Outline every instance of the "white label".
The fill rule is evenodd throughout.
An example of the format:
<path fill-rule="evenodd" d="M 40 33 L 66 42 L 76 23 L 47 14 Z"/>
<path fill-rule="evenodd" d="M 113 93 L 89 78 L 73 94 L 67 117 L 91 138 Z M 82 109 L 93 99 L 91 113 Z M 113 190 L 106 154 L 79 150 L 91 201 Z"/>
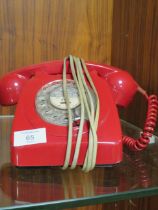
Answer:
<path fill-rule="evenodd" d="M 45 143 L 47 142 L 46 135 L 46 129 L 44 128 L 40 128 L 38 129 L 26 130 L 18 131 L 14 132 L 14 145 L 15 147 L 18 146 L 32 145 L 33 144 Z"/>

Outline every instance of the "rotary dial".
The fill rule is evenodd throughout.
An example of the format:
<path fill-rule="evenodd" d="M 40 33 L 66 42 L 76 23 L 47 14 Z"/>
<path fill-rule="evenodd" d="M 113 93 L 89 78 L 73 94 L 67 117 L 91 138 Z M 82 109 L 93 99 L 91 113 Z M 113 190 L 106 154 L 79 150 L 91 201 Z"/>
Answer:
<path fill-rule="evenodd" d="M 56 80 L 45 85 L 39 90 L 36 96 L 35 103 L 36 110 L 42 119 L 49 123 L 64 126 L 68 124 L 68 117 L 67 108 L 64 97 L 63 92 L 63 84 L 62 80 Z M 67 80 L 67 90 L 69 98 L 70 106 L 72 113 L 73 121 L 80 119 L 80 101 L 78 91 L 76 86 L 73 80 Z"/>

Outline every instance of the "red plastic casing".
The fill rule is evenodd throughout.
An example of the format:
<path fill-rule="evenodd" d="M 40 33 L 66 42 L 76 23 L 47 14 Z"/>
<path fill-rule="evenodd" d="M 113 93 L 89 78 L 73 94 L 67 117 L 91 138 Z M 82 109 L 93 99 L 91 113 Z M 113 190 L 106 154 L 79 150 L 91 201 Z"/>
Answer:
<path fill-rule="evenodd" d="M 61 126 L 50 124 L 42 120 L 36 111 L 35 106 L 35 98 L 38 91 L 41 87 L 49 82 L 62 79 L 62 69 L 63 61 L 54 61 L 52 62 L 36 65 L 17 70 L 6 76 L 0 81 L 0 103 L 4 105 L 10 105 L 18 102 L 13 122 L 11 138 L 11 158 L 13 165 L 20 166 L 62 166 L 64 162 L 66 152 L 68 127 L 66 126 Z M 122 160 L 122 136 L 120 122 L 116 106 L 117 104 L 125 106 L 129 103 L 137 89 L 136 83 L 132 80 L 130 75 L 123 71 L 121 71 L 116 68 L 105 65 L 100 65 L 87 63 L 87 66 L 99 96 L 100 102 L 100 114 L 97 134 L 98 138 L 98 147 L 96 165 L 110 165 L 118 163 Z M 21 146 L 14 146 L 14 132 L 33 129 L 37 128 L 46 128 L 46 132 L 47 142 L 38 144 Z M 80 152 L 78 160 L 78 166 L 83 164 L 88 144 L 88 123 L 85 121 Z M 76 126 L 74 127 L 73 134 L 71 155 L 70 164 L 72 160 L 75 148 L 77 132 Z M 72 79 L 70 72 L 68 69 L 68 78 Z M 127 94 L 127 88 L 133 90 Z M 69 64 L 66 65 L 69 68 Z M 10 88 L 11 94 L 9 91 Z"/>

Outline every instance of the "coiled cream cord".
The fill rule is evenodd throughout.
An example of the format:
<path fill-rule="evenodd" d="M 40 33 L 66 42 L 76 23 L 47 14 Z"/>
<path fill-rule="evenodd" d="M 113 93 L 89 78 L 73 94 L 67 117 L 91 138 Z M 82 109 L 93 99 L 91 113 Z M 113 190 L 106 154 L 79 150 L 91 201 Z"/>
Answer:
<path fill-rule="evenodd" d="M 80 124 L 77 138 L 75 150 L 71 166 L 70 168 L 73 169 L 76 167 L 80 150 L 84 122 L 85 116 L 85 109 L 88 116 L 89 124 L 89 135 L 88 146 L 83 166 L 83 171 L 87 172 L 91 170 L 95 167 L 97 152 L 97 131 L 99 115 L 99 107 L 100 107 L 98 94 L 88 71 L 85 63 L 83 59 L 81 59 L 71 56 L 64 58 L 63 71 L 63 91 L 66 104 L 68 113 L 68 137 L 66 153 L 65 161 L 63 166 L 62 169 L 66 169 L 69 165 L 70 158 L 71 154 L 72 140 L 72 131 L 73 127 L 72 112 L 70 107 L 70 103 L 69 96 L 67 89 L 66 68 L 66 62 L 68 58 L 70 61 L 70 67 L 74 81 L 78 90 L 80 100 L 81 108 Z M 91 87 L 94 92 L 96 99 L 96 106 L 94 106 L 94 103 L 90 92 L 85 79 L 85 75 Z"/>

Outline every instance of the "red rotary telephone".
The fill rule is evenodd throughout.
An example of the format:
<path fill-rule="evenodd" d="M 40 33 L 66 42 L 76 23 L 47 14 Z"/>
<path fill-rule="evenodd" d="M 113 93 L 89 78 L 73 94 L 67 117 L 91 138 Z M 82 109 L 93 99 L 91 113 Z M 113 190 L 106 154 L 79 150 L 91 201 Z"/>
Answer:
<path fill-rule="evenodd" d="M 31 66 L 16 70 L 4 76 L 0 81 L 0 104 L 5 106 L 10 105 L 17 104 L 15 115 L 13 122 L 11 137 L 11 158 L 13 165 L 20 166 L 62 166 L 64 162 L 67 144 L 68 126 L 67 127 L 68 114 L 65 108 L 65 102 L 63 98 L 62 79 L 63 61 L 54 61 Z M 153 132 L 156 125 L 156 121 L 158 108 L 158 101 L 157 96 L 153 95 L 149 96 L 139 86 L 128 73 L 117 68 L 107 65 L 102 65 L 86 62 L 86 66 L 95 86 L 100 102 L 100 110 L 97 133 L 97 147 L 96 165 L 110 165 L 118 163 L 122 160 L 122 145 L 125 144 L 131 149 L 136 151 L 144 149 L 148 145 L 149 139 Z M 137 91 L 139 91 L 148 99 L 148 111 L 144 129 L 139 139 L 135 140 L 129 137 L 122 137 L 121 127 L 116 105 L 126 107 Z M 73 77 L 71 72 L 69 58 L 66 62 L 68 89 L 70 98 L 73 121 L 71 154 L 69 162 L 71 164 L 75 150 L 76 141 L 80 120 L 80 103 L 78 99 L 78 94 L 74 85 Z M 85 117 L 83 128 L 81 145 L 77 162 L 77 165 L 83 165 L 88 145 L 89 125 Z M 87 83 L 95 105 L 96 99 L 86 78 Z"/>

